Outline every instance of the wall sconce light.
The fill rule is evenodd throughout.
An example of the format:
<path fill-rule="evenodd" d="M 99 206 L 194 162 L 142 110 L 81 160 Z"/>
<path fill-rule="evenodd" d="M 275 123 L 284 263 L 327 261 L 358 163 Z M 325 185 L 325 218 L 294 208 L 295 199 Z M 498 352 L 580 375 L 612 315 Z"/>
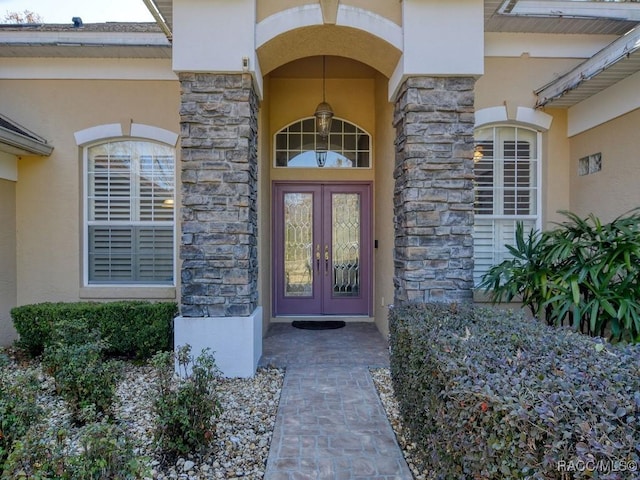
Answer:
<path fill-rule="evenodd" d="M 483 146 L 481 145 L 476 145 L 474 149 L 473 159 L 474 163 L 477 163 L 483 159 Z"/>
<path fill-rule="evenodd" d="M 323 55 L 323 71 L 322 76 L 323 84 L 322 88 L 323 92 L 323 100 L 317 107 L 314 114 L 316 121 L 316 128 L 317 132 L 322 138 L 326 138 L 329 134 L 331 125 L 331 121 L 334 113 L 330 105 L 325 100 L 325 79 L 326 57 Z"/>

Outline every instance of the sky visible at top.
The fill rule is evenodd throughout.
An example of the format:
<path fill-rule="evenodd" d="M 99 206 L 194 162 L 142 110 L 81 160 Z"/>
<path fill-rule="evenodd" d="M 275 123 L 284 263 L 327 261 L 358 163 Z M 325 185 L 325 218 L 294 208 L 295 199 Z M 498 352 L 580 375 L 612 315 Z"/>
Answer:
<path fill-rule="evenodd" d="M 142 0 L 0 0 L 0 19 L 4 19 L 7 12 L 23 12 L 27 10 L 40 15 L 44 23 L 72 24 L 72 17 L 80 17 L 84 23 L 99 23 L 111 21 L 118 22 L 153 22 L 154 20 Z"/>
<path fill-rule="evenodd" d="M 111 21 L 120 22 L 154 22 L 153 18 L 145 6 L 142 0 L 0 0 L 0 19 L 4 18 L 7 12 L 23 12 L 27 10 L 39 14 L 45 23 L 72 23 L 72 17 L 81 17 L 84 23 L 98 23 Z M 640 2 L 640 0 L 597 0 L 599 1 L 622 2 Z"/>

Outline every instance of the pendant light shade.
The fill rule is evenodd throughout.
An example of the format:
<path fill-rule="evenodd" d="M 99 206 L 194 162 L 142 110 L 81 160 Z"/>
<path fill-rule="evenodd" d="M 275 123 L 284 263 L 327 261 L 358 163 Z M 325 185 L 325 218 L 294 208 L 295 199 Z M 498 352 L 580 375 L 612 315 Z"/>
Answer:
<path fill-rule="evenodd" d="M 331 107 L 328 103 L 323 101 L 317 107 L 315 112 L 316 124 L 316 129 L 318 133 L 321 137 L 327 137 L 330 131 L 331 123 L 334 114 Z"/>
<path fill-rule="evenodd" d="M 314 114 L 316 121 L 316 131 L 322 138 L 326 138 L 329 134 L 331 126 L 331 122 L 334 115 L 332 108 L 325 100 L 325 58 L 323 55 L 323 100 L 317 107 Z"/>

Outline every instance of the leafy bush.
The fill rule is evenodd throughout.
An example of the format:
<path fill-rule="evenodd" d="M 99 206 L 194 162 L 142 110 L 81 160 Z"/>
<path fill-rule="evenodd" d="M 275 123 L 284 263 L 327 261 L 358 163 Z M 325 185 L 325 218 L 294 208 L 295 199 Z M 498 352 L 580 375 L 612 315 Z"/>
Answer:
<path fill-rule="evenodd" d="M 79 436 L 79 451 L 69 453 L 68 442 L 68 431 L 49 432 L 34 428 L 22 441 L 17 442 L 16 447 L 9 457 L 1 480 L 18 478 L 72 480 L 100 480 L 104 479 L 125 480 L 150 477 L 146 467 L 136 456 L 131 442 L 124 429 L 117 425 L 103 422 L 86 425 L 81 430 Z"/>
<path fill-rule="evenodd" d="M 155 368 L 159 378 L 154 407 L 157 416 L 155 435 L 157 443 L 169 459 L 202 449 L 208 445 L 215 437 L 215 425 L 212 421 L 221 414 L 222 408 L 218 398 L 217 387 L 220 376 L 213 355 L 206 349 L 193 361 L 190 345 L 179 347 L 176 354 L 169 352 L 161 352 L 152 357 L 152 364 Z M 179 378 L 174 374 L 176 362 L 179 370 Z"/>
<path fill-rule="evenodd" d="M 600 472 L 591 472 L 595 478 L 610 480 L 631 478 L 634 473 L 622 470 L 605 472 L 606 466 L 627 465 L 640 461 L 639 429 L 640 425 L 640 345 L 611 345 L 566 329 L 551 327 L 537 321 L 516 317 L 513 313 L 486 309 L 453 309 L 440 305 L 424 305 L 393 309 L 390 314 L 391 346 L 391 367 L 395 394 L 399 400 L 404 422 L 421 452 L 425 471 L 437 472 L 437 478 L 528 479 L 570 479 L 559 462 L 603 466 Z"/>
<path fill-rule="evenodd" d="M 4 463 L 15 442 L 23 437 L 31 426 L 39 421 L 43 413 L 41 408 L 37 405 L 36 400 L 38 389 L 38 381 L 34 374 L 29 372 L 23 373 L 17 372 L 10 376 L 8 363 L 5 357 L 2 363 L 0 373 L 0 473 L 4 468 Z"/>
<path fill-rule="evenodd" d="M 572 325 L 575 329 L 593 336 L 611 335 L 612 339 L 640 342 L 640 210 L 635 210 L 629 215 L 620 217 L 605 225 L 597 217 L 590 215 L 585 220 L 570 212 L 562 212 L 569 220 L 553 230 L 541 233 L 530 232 L 526 238 L 521 223 L 516 229 L 516 245 L 507 247 L 513 257 L 493 267 L 484 276 L 480 287 L 490 292 L 493 302 L 510 301 L 517 297 L 529 308 L 535 317 L 543 313 L 549 325 Z"/>
<path fill-rule="evenodd" d="M 73 319 L 86 321 L 90 329 L 98 329 L 104 339 L 109 341 L 109 354 L 125 356 L 136 356 L 140 358 L 150 358 L 155 352 L 172 349 L 173 320 L 177 313 L 176 303 L 168 302 L 155 303 L 134 301 L 122 301 L 120 302 L 95 303 L 89 302 L 65 303 L 45 303 L 15 307 L 11 312 L 14 325 L 20 336 L 17 344 L 33 356 L 41 354 L 46 346 L 51 342 L 53 326 L 59 321 Z"/>
<path fill-rule="evenodd" d="M 79 320 L 59 321 L 55 324 L 52 343 L 46 346 L 43 357 L 43 364 L 54 377 L 57 391 L 67 402 L 75 422 L 84 423 L 94 421 L 103 415 L 110 413 L 114 399 L 121 365 L 118 361 L 103 361 L 103 354 L 108 348 L 108 343 L 102 340 L 98 330 L 90 330 L 84 322 Z"/>

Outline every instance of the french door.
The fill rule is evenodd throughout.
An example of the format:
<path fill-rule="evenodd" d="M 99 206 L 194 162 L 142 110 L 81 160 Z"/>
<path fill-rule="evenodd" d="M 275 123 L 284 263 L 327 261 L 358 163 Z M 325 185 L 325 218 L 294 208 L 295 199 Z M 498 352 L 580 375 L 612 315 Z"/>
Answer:
<path fill-rule="evenodd" d="M 371 259 L 372 255 L 371 224 L 371 185 L 367 183 L 274 183 L 273 233 L 273 284 L 274 300 L 273 305 L 274 315 L 369 315 L 371 307 Z"/>

